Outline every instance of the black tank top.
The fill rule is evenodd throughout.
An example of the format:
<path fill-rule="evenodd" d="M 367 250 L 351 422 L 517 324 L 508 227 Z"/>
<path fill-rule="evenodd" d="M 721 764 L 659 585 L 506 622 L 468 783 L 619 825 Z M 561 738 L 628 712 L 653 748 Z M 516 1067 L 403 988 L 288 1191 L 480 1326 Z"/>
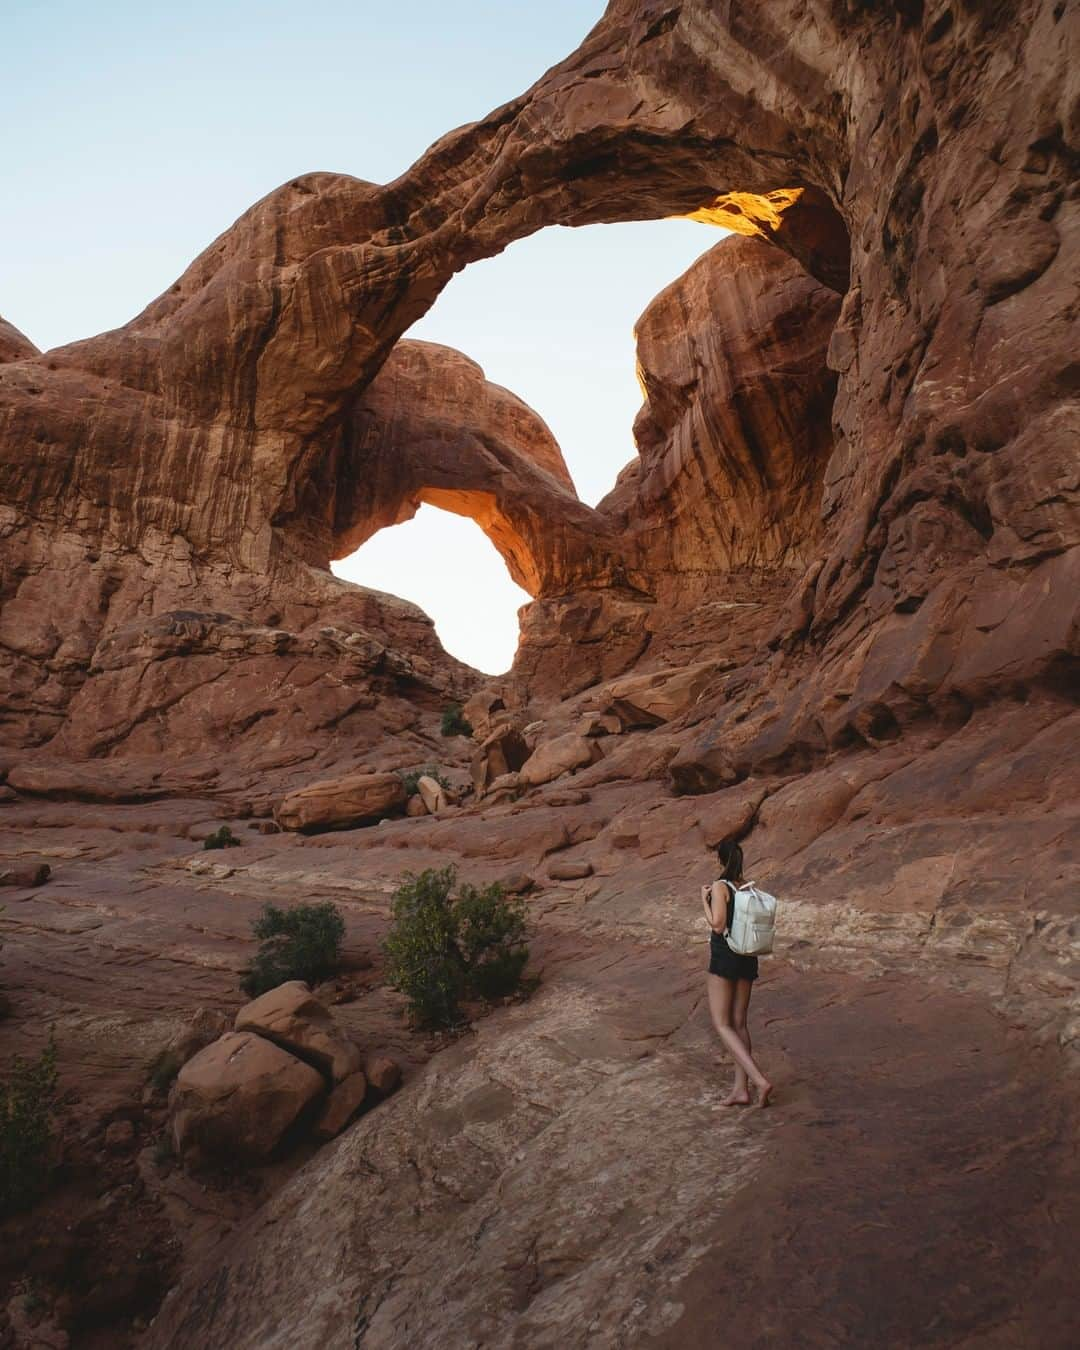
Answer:
<path fill-rule="evenodd" d="M 734 884 L 723 878 L 717 878 L 717 882 L 725 885 L 728 889 L 728 898 L 727 902 L 725 927 L 729 932 L 733 924 L 734 913 Z M 714 929 L 712 936 L 724 941 L 723 934 L 717 934 Z M 710 913 L 712 909 L 712 898 L 710 894 Z"/>

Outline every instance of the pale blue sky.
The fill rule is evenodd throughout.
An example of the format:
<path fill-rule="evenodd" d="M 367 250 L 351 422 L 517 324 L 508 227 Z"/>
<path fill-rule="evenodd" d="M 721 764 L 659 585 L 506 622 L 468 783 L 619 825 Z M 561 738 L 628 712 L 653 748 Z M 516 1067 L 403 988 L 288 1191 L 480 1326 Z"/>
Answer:
<path fill-rule="evenodd" d="M 0 217 L 0 312 L 44 349 L 123 324 L 172 282 L 196 254 L 254 201 L 293 175 L 326 168 L 381 182 L 393 179 L 437 137 L 515 97 L 576 46 L 605 8 L 593 0 L 412 1 L 400 8 L 371 0 L 309 0 L 305 3 L 191 0 L 183 8 L 116 0 L 5 0 L 0 58 L 0 125 L 5 126 L 4 205 Z M 539 411 L 558 437 L 581 497 L 596 502 L 634 452 L 630 428 L 640 398 L 634 374 L 632 323 L 653 296 L 721 235 L 685 220 L 575 229 L 549 229 L 458 275 L 411 334 L 458 347 Z M 382 532 L 340 569 L 343 575 L 414 600 L 431 613 L 449 650 L 490 672 L 507 668 L 517 639 L 514 611 L 524 600 L 477 527 L 426 507 L 415 523 Z"/>

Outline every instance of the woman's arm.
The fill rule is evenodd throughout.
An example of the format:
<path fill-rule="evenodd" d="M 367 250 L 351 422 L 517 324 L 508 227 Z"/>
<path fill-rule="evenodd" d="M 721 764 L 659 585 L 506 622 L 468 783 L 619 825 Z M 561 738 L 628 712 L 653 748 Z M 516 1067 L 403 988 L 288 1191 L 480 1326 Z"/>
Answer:
<path fill-rule="evenodd" d="M 726 905 L 723 912 L 718 918 L 714 915 L 710 901 L 712 886 L 702 885 L 701 892 L 703 909 L 708 923 L 712 931 L 722 934 L 726 929 Z"/>

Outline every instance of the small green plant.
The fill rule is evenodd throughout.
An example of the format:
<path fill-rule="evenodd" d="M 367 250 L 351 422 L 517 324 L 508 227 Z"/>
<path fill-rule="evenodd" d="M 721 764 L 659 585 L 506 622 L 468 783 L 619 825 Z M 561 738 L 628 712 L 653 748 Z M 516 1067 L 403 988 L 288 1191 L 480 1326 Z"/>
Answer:
<path fill-rule="evenodd" d="M 166 1049 L 160 1052 L 150 1063 L 147 1074 L 147 1081 L 157 1093 L 167 1094 L 181 1067 L 180 1057 L 174 1052 Z"/>
<path fill-rule="evenodd" d="M 0 1217 L 28 1207 L 43 1193 L 49 1182 L 57 1100 L 57 1051 L 54 1037 L 50 1035 L 49 1043 L 36 1060 L 25 1060 L 18 1056 L 13 1057 L 5 1082 L 0 1088 Z"/>
<path fill-rule="evenodd" d="M 214 850 L 241 846 L 242 842 L 233 835 L 230 828 L 227 824 L 221 826 L 218 830 L 205 837 L 203 844 L 204 850 Z"/>
<path fill-rule="evenodd" d="M 429 1028 L 450 1027 L 461 1020 L 461 999 L 471 996 L 488 1000 L 512 993 L 520 984 L 529 953 L 525 940 L 524 902 L 518 897 L 507 897 L 498 884 L 479 889 L 466 883 L 458 884 L 454 867 L 406 875 L 392 900 L 392 927 L 384 943 L 388 983 L 406 995 L 415 1022 Z"/>
<path fill-rule="evenodd" d="M 301 980 L 311 984 L 319 983 L 337 972 L 340 962 L 340 955 L 345 929 L 344 920 L 337 906 L 329 901 L 315 904 L 302 903 L 287 909 L 267 904 L 253 925 L 253 933 L 262 945 L 244 975 L 241 986 L 246 993 L 256 996 L 287 981 Z"/>
<path fill-rule="evenodd" d="M 431 778 L 435 781 L 445 790 L 449 790 L 451 785 L 449 781 L 436 766 L 428 765 L 400 773 L 407 797 L 415 796 L 419 789 L 419 779 L 426 776 Z"/>
<path fill-rule="evenodd" d="M 447 706 L 443 712 L 441 722 L 441 733 L 443 737 L 460 736 L 471 736 L 474 728 L 465 717 L 459 704 L 454 703 Z"/>

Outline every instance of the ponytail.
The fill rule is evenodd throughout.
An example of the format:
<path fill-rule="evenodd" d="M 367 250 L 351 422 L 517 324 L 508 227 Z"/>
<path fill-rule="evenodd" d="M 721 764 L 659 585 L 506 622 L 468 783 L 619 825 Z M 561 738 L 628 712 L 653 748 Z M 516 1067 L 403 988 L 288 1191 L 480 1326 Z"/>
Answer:
<path fill-rule="evenodd" d="M 743 879 L 743 855 L 741 847 L 734 839 L 725 839 L 717 846 L 716 851 L 722 870 L 720 879 L 737 883 Z"/>

